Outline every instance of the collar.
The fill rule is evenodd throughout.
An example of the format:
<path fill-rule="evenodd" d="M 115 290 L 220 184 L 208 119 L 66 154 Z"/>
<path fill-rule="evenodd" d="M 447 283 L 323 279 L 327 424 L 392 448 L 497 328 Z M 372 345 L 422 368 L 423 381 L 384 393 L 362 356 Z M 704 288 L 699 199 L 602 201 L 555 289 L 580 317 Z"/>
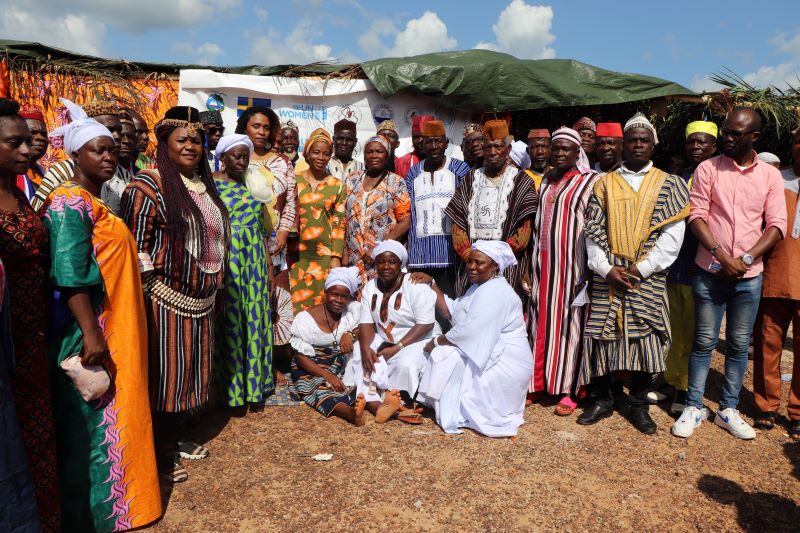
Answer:
<path fill-rule="evenodd" d="M 729 163 L 731 167 L 739 170 L 740 171 L 745 171 L 753 168 L 759 165 L 759 163 L 766 164 L 758 159 L 757 153 L 753 150 L 750 151 L 753 157 L 753 160 L 751 164 L 744 166 L 740 166 L 736 161 L 729 157 L 724 154 L 721 154 L 721 157 Z"/>
<path fill-rule="evenodd" d="M 638 171 L 633 171 L 629 169 L 625 166 L 624 162 L 619 166 L 618 171 L 620 174 L 632 176 L 643 176 L 652 169 L 653 165 L 653 161 L 648 161 L 648 163 Z"/>

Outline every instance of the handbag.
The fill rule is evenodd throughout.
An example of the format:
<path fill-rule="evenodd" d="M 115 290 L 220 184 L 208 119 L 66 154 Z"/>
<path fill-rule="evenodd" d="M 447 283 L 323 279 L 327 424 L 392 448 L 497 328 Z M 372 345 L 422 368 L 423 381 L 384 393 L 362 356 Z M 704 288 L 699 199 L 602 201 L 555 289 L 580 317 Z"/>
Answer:
<path fill-rule="evenodd" d="M 84 401 L 88 402 L 96 400 L 103 396 L 111 386 L 111 376 L 103 365 L 83 366 L 80 355 L 76 353 L 68 357 L 59 365 L 69 378 Z"/>

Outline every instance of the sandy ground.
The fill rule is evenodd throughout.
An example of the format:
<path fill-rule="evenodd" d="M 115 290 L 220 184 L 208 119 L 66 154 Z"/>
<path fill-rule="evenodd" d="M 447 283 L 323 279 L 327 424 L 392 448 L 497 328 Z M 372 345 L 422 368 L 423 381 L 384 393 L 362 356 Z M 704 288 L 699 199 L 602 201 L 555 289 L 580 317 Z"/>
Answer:
<path fill-rule="evenodd" d="M 670 436 L 671 419 L 662 406 L 650 408 L 659 428 L 655 436 L 642 436 L 618 413 L 593 427 L 578 426 L 574 416 L 565 419 L 552 415 L 552 405 L 535 404 L 528 409 L 517 441 L 485 438 L 474 433 L 446 436 L 430 418 L 420 427 L 394 422 L 378 426 L 369 418 L 365 427 L 355 428 L 338 419 L 325 420 L 308 406 L 275 407 L 240 418 L 226 418 L 223 412 L 211 413 L 205 423 L 212 455 L 204 461 L 186 462 L 191 478 L 185 483 L 163 489 L 167 512 L 151 531 L 420 531 L 612 531 L 797 531 L 800 526 L 800 443 L 791 443 L 783 427 L 759 433 L 754 442 L 739 441 L 712 423 L 706 423 L 687 441 Z M 721 380 L 722 356 L 716 355 L 707 390 L 708 406 L 716 410 Z M 750 365 L 740 407 L 749 422 L 755 412 Z M 334 454 L 330 462 L 315 462 L 310 456 L 320 453 Z M 791 372 L 791 353 L 784 357 L 783 372 Z"/>

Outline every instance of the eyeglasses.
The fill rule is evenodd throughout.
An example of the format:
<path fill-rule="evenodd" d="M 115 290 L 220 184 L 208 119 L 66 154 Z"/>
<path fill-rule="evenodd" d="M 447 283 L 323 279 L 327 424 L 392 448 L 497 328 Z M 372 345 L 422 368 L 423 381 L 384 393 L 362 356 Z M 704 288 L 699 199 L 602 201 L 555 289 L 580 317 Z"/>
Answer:
<path fill-rule="evenodd" d="M 225 132 L 224 131 L 224 127 L 210 127 L 206 129 L 207 134 L 212 135 Z"/>
<path fill-rule="evenodd" d="M 755 131 L 742 131 L 730 130 L 723 127 L 721 130 L 721 134 L 725 137 L 729 136 L 735 139 L 738 139 L 751 134 Z"/>

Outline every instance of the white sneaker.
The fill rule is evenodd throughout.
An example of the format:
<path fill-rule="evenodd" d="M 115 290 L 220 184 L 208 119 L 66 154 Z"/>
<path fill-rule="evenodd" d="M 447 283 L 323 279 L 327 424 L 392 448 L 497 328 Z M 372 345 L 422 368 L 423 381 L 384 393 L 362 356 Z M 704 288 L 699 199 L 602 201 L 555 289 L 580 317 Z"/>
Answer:
<path fill-rule="evenodd" d="M 738 410 L 730 407 L 716 413 L 714 420 L 715 424 L 725 429 L 738 438 L 748 440 L 755 439 L 756 433 L 754 429 L 740 417 Z"/>
<path fill-rule="evenodd" d="M 700 426 L 702 422 L 708 418 L 710 412 L 705 407 L 701 408 L 690 406 L 684 409 L 681 415 L 671 428 L 671 432 L 675 437 L 687 438 L 691 436 L 696 428 Z"/>

